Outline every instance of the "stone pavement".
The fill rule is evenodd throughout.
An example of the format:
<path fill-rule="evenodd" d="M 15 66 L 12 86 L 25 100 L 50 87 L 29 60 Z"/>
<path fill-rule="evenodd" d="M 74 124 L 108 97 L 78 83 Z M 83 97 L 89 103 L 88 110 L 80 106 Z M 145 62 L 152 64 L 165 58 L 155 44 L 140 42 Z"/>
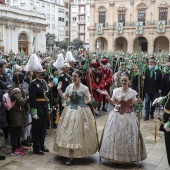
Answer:
<path fill-rule="evenodd" d="M 50 149 L 50 152 L 45 154 L 44 156 L 35 155 L 31 153 L 28 153 L 24 156 L 9 156 L 10 151 L 4 150 L 6 157 L 7 157 L 5 161 L 0 161 L 0 170 L 115 170 L 137 170 L 136 163 L 128 164 L 115 164 L 102 160 L 102 164 L 99 163 L 99 158 L 97 153 L 87 158 L 77 159 L 74 160 L 72 166 L 65 166 L 65 159 L 58 156 L 52 151 L 54 137 L 55 129 L 50 137 L 50 134 L 46 140 L 46 147 Z M 165 147 L 164 142 L 164 137 L 163 133 L 158 131 L 156 143 L 154 140 L 154 127 L 155 123 L 154 120 L 144 121 L 141 118 L 141 129 L 146 146 L 148 158 L 140 163 L 140 170 L 170 170 L 167 160 Z M 101 116 L 97 117 L 97 125 L 99 136 L 100 137 L 106 120 L 108 116 L 108 114 L 101 112 Z M 159 122 L 157 119 L 157 126 L 159 130 Z"/>

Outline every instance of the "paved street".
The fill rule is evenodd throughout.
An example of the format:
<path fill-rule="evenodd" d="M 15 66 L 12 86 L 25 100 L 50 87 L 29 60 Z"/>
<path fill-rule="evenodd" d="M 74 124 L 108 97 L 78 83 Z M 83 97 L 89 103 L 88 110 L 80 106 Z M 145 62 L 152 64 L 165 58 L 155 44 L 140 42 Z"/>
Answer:
<path fill-rule="evenodd" d="M 98 153 L 87 158 L 78 159 L 74 160 L 73 165 L 69 166 L 65 166 L 65 159 L 57 156 L 52 150 L 54 135 L 55 132 L 53 130 L 53 134 L 48 136 L 46 140 L 46 147 L 50 149 L 50 153 L 46 153 L 44 156 L 40 156 L 29 153 L 22 157 L 20 156 L 9 156 L 10 151 L 5 150 L 7 158 L 5 161 L 0 161 L 0 170 L 81 170 L 115 170 L 113 169 L 120 170 L 124 170 L 137 169 L 136 164 L 117 164 L 109 163 L 103 160 L 101 165 L 99 161 Z M 145 142 L 148 156 L 146 160 L 141 162 L 140 163 L 140 170 L 169 170 L 170 168 L 168 166 L 165 148 L 164 141 L 163 133 L 158 131 L 157 140 L 157 142 L 154 142 L 154 120 L 145 121 L 141 120 L 141 128 L 142 132 Z M 97 117 L 97 124 L 99 136 L 100 138 L 105 121 L 107 118 L 108 114 L 101 113 L 101 116 Z M 159 127 L 159 121 L 157 120 L 158 129 Z"/>

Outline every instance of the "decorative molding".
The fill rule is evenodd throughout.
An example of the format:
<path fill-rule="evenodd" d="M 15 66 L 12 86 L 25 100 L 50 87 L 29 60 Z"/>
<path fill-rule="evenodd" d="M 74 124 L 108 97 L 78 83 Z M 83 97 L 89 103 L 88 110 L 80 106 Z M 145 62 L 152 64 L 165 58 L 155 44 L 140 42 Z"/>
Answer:
<path fill-rule="evenodd" d="M 115 0 L 110 0 L 109 5 L 111 7 L 115 6 Z"/>
<path fill-rule="evenodd" d="M 124 5 L 123 3 L 120 7 L 119 5 L 119 9 L 118 7 L 117 11 L 126 11 L 127 9 Z"/>

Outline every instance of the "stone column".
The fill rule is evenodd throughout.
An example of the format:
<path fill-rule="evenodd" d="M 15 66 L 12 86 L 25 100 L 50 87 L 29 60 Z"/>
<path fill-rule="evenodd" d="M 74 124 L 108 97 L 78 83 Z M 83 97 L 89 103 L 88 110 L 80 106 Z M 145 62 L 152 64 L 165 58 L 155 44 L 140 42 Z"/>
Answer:
<path fill-rule="evenodd" d="M 96 50 L 96 45 L 95 38 L 95 34 L 93 33 L 89 33 L 89 38 L 90 36 L 89 41 L 89 51 L 91 52 L 95 52 Z"/>
<path fill-rule="evenodd" d="M 106 17 L 107 18 L 109 18 L 109 26 L 114 27 L 114 18 L 113 20 L 114 16 L 114 11 L 115 13 L 114 8 L 115 4 L 114 0 L 110 0 L 109 5 L 109 13 L 107 14 L 111 15 Z"/>
<path fill-rule="evenodd" d="M 133 33 L 128 33 L 127 45 L 128 47 L 127 48 L 127 52 L 131 52 L 129 53 L 133 52 L 133 47 L 134 49 L 133 45 L 134 45 L 133 37 Z"/>
<path fill-rule="evenodd" d="M 95 27 L 95 21 L 96 23 L 95 18 L 95 4 L 94 0 L 91 1 L 90 10 L 90 27 Z"/>

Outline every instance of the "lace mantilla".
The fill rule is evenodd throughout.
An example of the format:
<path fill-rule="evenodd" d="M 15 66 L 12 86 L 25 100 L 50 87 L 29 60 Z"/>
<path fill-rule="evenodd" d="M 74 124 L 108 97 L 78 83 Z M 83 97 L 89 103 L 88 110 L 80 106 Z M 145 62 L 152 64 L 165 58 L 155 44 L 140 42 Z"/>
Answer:
<path fill-rule="evenodd" d="M 122 100 L 122 97 L 124 97 L 124 101 L 129 101 L 127 100 L 132 99 L 132 102 L 135 102 L 136 100 L 136 95 L 137 95 L 136 91 L 130 88 L 126 91 L 128 92 L 123 92 L 122 87 L 118 88 L 117 88 L 113 90 L 113 94 L 112 98 L 113 102 L 116 98 L 119 102 L 120 101 Z"/>

